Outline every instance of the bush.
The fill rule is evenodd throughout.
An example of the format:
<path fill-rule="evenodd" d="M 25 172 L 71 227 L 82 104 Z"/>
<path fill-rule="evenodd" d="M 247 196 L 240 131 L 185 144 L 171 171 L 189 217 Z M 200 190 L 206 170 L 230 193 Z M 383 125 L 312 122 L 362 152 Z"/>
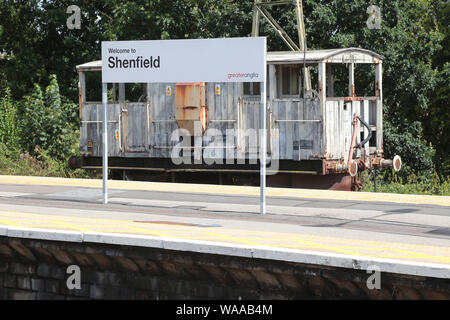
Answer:
<path fill-rule="evenodd" d="M 73 121 L 73 104 L 66 102 L 62 104 L 57 81 L 56 76 L 50 75 L 50 83 L 43 94 L 39 85 L 35 84 L 32 94 L 24 97 L 22 101 L 21 127 L 22 133 L 21 138 L 21 143 L 24 149 L 32 155 L 36 155 L 35 149 L 44 150 L 51 157 L 61 160 L 65 160 L 76 152 L 75 146 L 77 139 L 77 133 L 73 127 L 77 124 Z"/>
<path fill-rule="evenodd" d="M 56 76 L 52 75 L 44 93 L 39 85 L 35 84 L 31 95 L 25 96 L 20 102 L 16 102 L 12 99 L 11 92 L 5 81 L 0 78 L 0 174 L 46 176 L 91 178 L 99 175 L 95 172 L 88 172 L 84 170 L 69 170 L 67 160 L 71 155 L 79 155 L 79 118 L 77 112 L 77 106 L 66 99 L 60 97 Z"/>
<path fill-rule="evenodd" d="M 42 149 L 38 148 L 34 151 L 35 156 L 31 155 L 27 152 L 21 153 L 17 151 L 12 153 L 7 151 L 8 147 L 4 144 L 0 142 L 0 174 L 5 175 L 15 175 L 38 176 L 56 177 L 77 178 L 100 178 L 99 173 L 95 171 L 87 171 L 82 169 L 72 170 L 68 168 L 67 161 L 59 160 L 51 157 Z"/>
<path fill-rule="evenodd" d="M 423 131 L 420 122 L 408 123 L 406 120 L 402 121 L 398 119 L 393 124 L 392 121 L 384 121 L 384 142 L 385 158 L 391 159 L 396 155 L 400 155 L 403 163 L 402 168 L 398 174 L 394 175 L 392 170 L 382 170 L 383 176 L 383 180 L 387 181 L 403 183 L 409 183 L 412 177 L 421 183 L 430 184 L 435 171 L 433 161 L 435 151 L 431 145 L 424 141 L 422 133 Z"/>
<path fill-rule="evenodd" d="M 397 173 L 390 173 L 394 178 L 391 180 L 383 180 L 383 176 L 386 173 L 380 172 L 377 173 L 377 192 L 386 193 L 411 194 L 450 196 L 450 179 L 448 178 L 442 182 L 435 170 L 430 180 L 430 184 L 419 180 L 417 176 L 413 174 L 404 182 L 400 182 L 399 183 Z M 373 192 L 374 188 L 373 177 L 372 173 L 365 171 L 362 176 L 363 188 L 363 192 Z"/>
<path fill-rule="evenodd" d="M 6 148 L 2 151 L 8 153 L 13 152 L 18 149 L 19 143 L 19 132 L 16 120 L 17 110 L 14 101 L 12 100 L 10 88 L 2 86 L 0 94 L 0 141 Z"/>

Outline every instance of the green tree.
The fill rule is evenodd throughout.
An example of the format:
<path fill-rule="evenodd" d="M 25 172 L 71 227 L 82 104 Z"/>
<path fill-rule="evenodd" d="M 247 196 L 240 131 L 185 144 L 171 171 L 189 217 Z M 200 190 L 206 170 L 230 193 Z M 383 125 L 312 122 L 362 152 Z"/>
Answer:
<path fill-rule="evenodd" d="M 74 133 L 73 126 L 67 123 L 68 117 L 65 108 L 61 106 L 61 102 L 56 75 L 50 75 L 50 83 L 43 94 L 40 86 L 36 83 L 31 96 L 27 96 L 22 100 L 23 112 L 21 116 L 22 136 L 22 144 L 26 150 L 32 154 L 37 154 L 40 147 L 50 156 L 59 159 L 64 160 L 74 152 L 73 144 L 74 140 Z"/>
<path fill-rule="evenodd" d="M 10 88 L 2 85 L 0 88 L 0 143 L 4 145 L 9 152 L 15 152 L 18 150 L 19 142 L 19 132 L 16 120 L 16 113 L 17 115 L 15 104 L 12 98 Z"/>

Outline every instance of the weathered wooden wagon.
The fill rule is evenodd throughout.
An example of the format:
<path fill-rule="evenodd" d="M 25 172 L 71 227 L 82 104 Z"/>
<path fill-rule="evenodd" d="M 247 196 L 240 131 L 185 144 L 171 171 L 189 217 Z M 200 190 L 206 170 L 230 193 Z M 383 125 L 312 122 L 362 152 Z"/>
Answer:
<path fill-rule="evenodd" d="M 277 174 L 268 176 L 267 180 L 268 186 L 282 186 L 343 189 L 357 189 L 360 185 L 360 175 L 363 170 L 391 166 L 396 170 L 400 170 L 401 162 L 399 157 L 389 160 L 383 159 L 382 66 L 383 57 L 371 51 L 357 48 L 347 48 L 301 52 L 268 52 L 267 59 L 268 156 L 277 162 Z M 108 106 L 108 142 L 109 165 L 112 172 L 124 177 L 138 179 L 212 181 L 226 183 L 258 184 L 259 180 L 259 168 L 246 132 L 250 129 L 260 129 L 260 83 L 150 83 L 143 85 L 140 97 L 130 101 L 125 83 L 109 84 L 110 92 Z M 79 97 L 81 122 L 80 137 L 81 157 L 72 157 L 69 162 L 72 168 L 96 169 L 101 167 L 102 143 L 102 104 L 88 97 L 87 76 L 93 72 L 101 72 L 101 61 L 95 61 L 77 66 L 79 77 Z M 173 151 L 180 142 L 179 138 L 173 139 L 173 132 L 181 127 L 193 135 L 188 147 L 210 158 L 215 158 L 216 162 L 195 161 L 179 164 L 172 161 Z M 222 132 L 225 137 L 227 130 L 235 129 L 236 135 L 231 140 L 211 146 L 211 137 L 207 138 L 209 132 Z M 373 82 L 363 84 L 366 88 L 359 90 L 355 70 L 374 76 Z M 314 90 L 304 91 L 303 71 L 306 66 L 310 68 Z M 369 89 L 372 93 L 357 96 L 357 92 L 367 93 Z M 202 129 L 193 131 L 196 123 Z M 100 80 L 97 80 L 98 90 L 100 94 Z M 231 158 L 239 160 L 226 162 Z"/>

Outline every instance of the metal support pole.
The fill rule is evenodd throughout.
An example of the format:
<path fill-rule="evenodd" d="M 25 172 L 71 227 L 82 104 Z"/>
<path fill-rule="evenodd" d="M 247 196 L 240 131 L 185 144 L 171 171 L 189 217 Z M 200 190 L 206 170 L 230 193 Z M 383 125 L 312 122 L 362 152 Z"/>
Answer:
<path fill-rule="evenodd" d="M 307 49 L 306 36 L 306 32 L 304 22 L 303 5 L 301 0 L 296 0 L 295 4 L 296 6 L 297 23 L 297 27 L 299 42 L 299 51 L 306 53 Z M 303 74 L 306 91 L 312 90 L 310 71 L 309 67 L 306 67 L 304 62 Z M 304 57 L 304 61 L 306 60 Z M 306 96 L 303 97 L 306 98 Z"/>
<path fill-rule="evenodd" d="M 377 192 L 377 185 L 376 174 L 376 170 L 374 170 L 376 169 L 372 170 L 373 174 L 374 188 L 374 192 Z"/>
<path fill-rule="evenodd" d="M 255 0 L 255 4 L 253 10 L 253 14 L 252 33 L 252 37 L 258 37 L 259 35 L 259 11 L 257 7 L 257 4 L 261 2 L 261 0 Z"/>
<path fill-rule="evenodd" d="M 108 160 L 107 127 L 107 83 L 102 83 L 102 92 L 103 114 L 103 164 L 102 168 L 103 172 L 103 204 L 107 204 L 108 202 L 107 186 L 108 174 Z"/>
<path fill-rule="evenodd" d="M 266 59 L 267 52 L 266 45 L 264 47 L 264 68 L 263 81 L 261 84 L 261 140 L 260 138 L 261 143 L 260 148 L 261 152 L 260 157 L 260 214 L 265 216 L 266 210 L 266 166 L 267 144 L 267 118 L 266 95 L 266 84 L 267 72 Z"/>
<path fill-rule="evenodd" d="M 354 63 L 350 63 L 349 68 L 349 83 L 348 87 L 349 97 L 355 97 L 355 80 L 354 76 L 355 72 L 355 65 Z"/>

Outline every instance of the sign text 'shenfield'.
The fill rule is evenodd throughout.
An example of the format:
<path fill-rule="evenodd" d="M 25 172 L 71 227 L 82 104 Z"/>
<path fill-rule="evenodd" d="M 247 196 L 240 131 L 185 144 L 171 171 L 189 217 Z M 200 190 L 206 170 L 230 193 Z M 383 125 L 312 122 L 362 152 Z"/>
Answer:
<path fill-rule="evenodd" d="M 108 58 L 108 67 L 112 69 L 117 68 L 160 68 L 160 55 L 155 58 L 152 56 L 149 57 L 144 59 L 142 56 L 138 56 L 137 58 L 133 59 L 121 59 L 117 56 L 112 56 Z"/>

